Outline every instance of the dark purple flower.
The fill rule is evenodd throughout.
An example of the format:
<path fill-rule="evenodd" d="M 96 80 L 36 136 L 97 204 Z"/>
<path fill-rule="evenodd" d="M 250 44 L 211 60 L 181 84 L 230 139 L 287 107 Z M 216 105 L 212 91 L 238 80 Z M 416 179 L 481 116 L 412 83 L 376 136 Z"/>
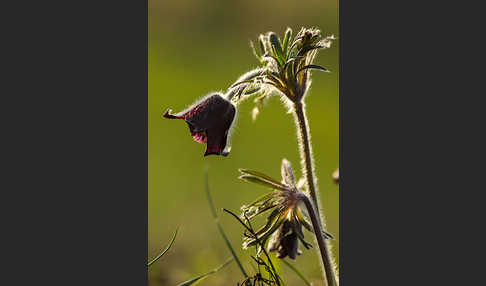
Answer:
<path fill-rule="evenodd" d="M 302 226 L 291 221 L 285 221 L 277 230 L 272 236 L 269 242 L 268 247 L 268 251 L 277 251 L 277 257 L 281 259 L 285 258 L 287 256 L 292 259 L 295 259 L 298 254 L 299 256 L 302 252 L 298 248 L 298 242 L 299 244 L 297 233 L 295 232 L 296 228 L 299 228 L 298 232 L 302 233 Z M 310 244 L 307 245 L 310 247 Z"/>
<path fill-rule="evenodd" d="M 235 106 L 229 101 L 223 98 L 221 93 L 212 93 L 199 101 L 188 109 L 177 114 L 170 114 L 170 109 L 165 112 L 164 117 L 171 119 L 184 119 L 188 125 L 192 136 L 194 140 L 200 143 L 207 143 L 207 148 L 204 156 L 213 154 L 227 156 L 230 150 L 225 150 L 227 144 L 229 132 L 233 124 L 236 112 Z"/>

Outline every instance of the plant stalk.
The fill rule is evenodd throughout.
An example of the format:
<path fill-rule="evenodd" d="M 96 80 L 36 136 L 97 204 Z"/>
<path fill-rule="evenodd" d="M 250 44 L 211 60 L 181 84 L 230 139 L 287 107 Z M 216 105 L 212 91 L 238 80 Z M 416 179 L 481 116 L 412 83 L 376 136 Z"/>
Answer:
<path fill-rule="evenodd" d="M 315 235 L 318 243 L 321 257 L 323 262 L 327 284 L 327 285 L 332 286 L 338 286 L 338 281 L 335 272 L 332 259 L 331 259 L 326 242 L 324 238 L 322 229 L 320 225 L 319 219 L 315 210 L 314 205 L 311 201 L 306 195 L 302 194 L 301 198 L 305 205 L 309 214 L 314 230 Z"/>
<path fill-rule="evenodd" d="M 314 164 L 312 154 L 312 149 L 310 139 L 310 132 L 305 112 L 305 107 L 303 101 L 299 100 L 294 103 L 294 107 L 296 123 L 299 134 L 299 148 L 303 173 L 306 179 L 308 191 L 312 200 L 312 203 L 306 195 L 304 200 L 313 224 L 315 235 L 318 243 L 321 256 L 323 263 L 325 275 L 329 286 L 337 286 L 338 282 L 329 247 L 324 239 L 322 229 L 324 225 L 324 219 L 321 212 L 320 202 L 316 185 L 316 181 L 314 173 Z"/>
<path fill-rule="evenodd" d="M 318 196 L 317 197 L 316 183 L 315 179 L 311 145 L 309 133 L 309 129 L 303 103 L 299 101 L 294 104 L 294 108 L 296 121 L 298 127 L 299 135 L 299 151 L 300 151 L 303 174 L 306 178 L 307 185 L 309 193 L 316 207 L 317 214 L 320 218 L 320 209 L 321 209 Z"/>

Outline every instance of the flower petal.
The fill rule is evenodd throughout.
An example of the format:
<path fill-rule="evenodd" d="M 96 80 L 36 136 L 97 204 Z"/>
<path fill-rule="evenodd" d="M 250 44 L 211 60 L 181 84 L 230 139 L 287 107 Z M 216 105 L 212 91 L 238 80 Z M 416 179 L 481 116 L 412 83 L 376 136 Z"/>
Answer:
<path fill-rule="evenodd" d="M 282 241 L 281 245 L 285 251 L 282 254 L 286 253 L 291 259 L 295 259 L 298 254 L 299 254 L 298 245 L 298 240 L 297 236 L 293 231 L 292 233 L 286 236 L 282 239 Z"/>
<path fill-rule="evenodd" d="M 207 142 L 207 138 L 205 134 L 205 132 L 195 132 L 190 134 L 192 135 L 192 136 L 195 141 L 201 143 L 205 143 Z"/>
<path fill-rule="evenodd" d="M 189 108 L 177 114 L 172 114 L 170 109 L 165 112 L 163 117 L 171 119 L 184 119 L 188 125 L 191 135 L 196 142 L 203 143 L 207 143 L 207 147 L 204 156 L 212 155 L 212 154 L 225 156 L 229 154 L 229 148 L 226 148 L 229 131 L 234 121 L 236 113 L 236 108 L 231 102 L 224 98 L 222 93 L 213 93 L 201 99 Z"/>
<path fill-rule="evenodd" d="M 171 114 L 172 110 L 170 109 L 168 109 L 163 115 L 163 117 L 170 119 L 184 119 L 184 116 L 179 116 Z"/>
<path fill-rule="evenodd" d="M 219 133 L 218 130 L 216 130 L 210 129 L 206 131 L 207 137 L 207 148 L 205 153 L 204 156 L 213 155 L 211 154 L 220 155 L 226 146 L 227 136 L 228 135 Z M 228 154 L 224 154 L 225 156 Z"/>

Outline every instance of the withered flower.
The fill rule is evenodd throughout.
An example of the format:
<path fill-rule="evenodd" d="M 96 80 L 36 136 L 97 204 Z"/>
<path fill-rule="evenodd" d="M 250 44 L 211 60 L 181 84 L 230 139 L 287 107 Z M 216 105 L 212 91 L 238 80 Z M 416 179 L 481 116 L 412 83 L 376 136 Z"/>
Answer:
<path fill-rule="evenodd" d="M 184 119 L 188 125 L 192 136 L 196 142 L 203 143 L 207 143 L 207 148 L 204 156 L 215 154 L 225 156 L 229 155 L 228 137 L 236 115 L 236 109 L 234 105 L 223 97 L 223 94 L 215 92 L 203 98 L 187 109 L 177 114 L 171 114 L 171 109 L 167 110 L 163 116 L 170 119 Z"/>
<path fill-rule="evenodd" d="M 300 190 L 304 183 L 303 179 L 296 183 L 294 177 L 290 164 L 286 159 L 283 159 L 281 167 L 282 183 L 264 174 L 258 172 L 245 169 L 238 170 L 243 174 L 238 178 L 248 181 L 260 184 L 275 190 L 261 197 L 252 203 L 241 208 L 243 212 L 244 217 L 250 219 L 274 209 L 267 218 L 266 224 L 255 232 L 257 239 L 263 243 L 269 240 L 267 247 L 268 251 L 276 251 L 278 258 L 290 257 L 292 260 L 302 253 L 298 248 L 299 239 L 306 249 L 313 247 L 309 242 L 305 241 L 302 226 L 313 233 L 313 228 L 307 220 L 306 215 L 305 207 L 303 207 L 303 196 L 308 196 Z M 256 237 L 247 235 L 243 243 L 243 248 L 247 248 L 258 244 Z M 325 238 L 333 238 L 330 234 L 324 233 Z"/>

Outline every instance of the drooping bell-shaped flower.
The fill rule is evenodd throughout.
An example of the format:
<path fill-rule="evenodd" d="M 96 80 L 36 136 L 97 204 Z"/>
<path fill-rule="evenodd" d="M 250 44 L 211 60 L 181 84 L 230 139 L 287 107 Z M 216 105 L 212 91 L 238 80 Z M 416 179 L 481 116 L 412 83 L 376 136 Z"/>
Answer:
<path fill-rule="evenodd" d="M 302 226 L 293 222 L 292 220 L 287 220 L 283 222 L 283 223 L 270 238 L 268 245 L 268 251 L 277 251 L 277 257 L 281 259 L 285 258 L 287 256 L 292 259 L 295 259 L 298 254 L 299 256 L 302 252 L 298 248 L 298 237 L 295 231 L 295 228 L 300 228 L 299 232 L 302 232 Z"/>
<path fill-rule="evenodd" d="M 167 110 L 163 116 L 170 119 L 181 119 L 185 120 L 189 127 L 190 132 L 194 140 L 200 143 L 207 143 L 207 147 L 204 156 L 215 154 L 225 156 L 229 155 L 228 137 L 236 115 L 236 108 L 232 103 L 224 98 L 222 94 L 216 92 L 208 95 L 197 102 L 186 110 L 176 114 L 171 114 L 171 109 Z"/>

